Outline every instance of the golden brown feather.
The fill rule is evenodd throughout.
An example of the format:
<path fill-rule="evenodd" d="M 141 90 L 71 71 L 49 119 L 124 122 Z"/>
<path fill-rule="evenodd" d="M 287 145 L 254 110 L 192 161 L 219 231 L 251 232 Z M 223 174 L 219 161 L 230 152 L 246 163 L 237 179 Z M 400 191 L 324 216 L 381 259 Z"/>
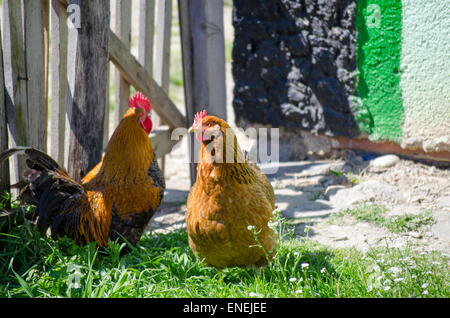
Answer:
<path fill-rule="evenodd" d="M 202 133 L 221 129 L 219 134 L 212 142 L 206 141 L 202 142 L 197 170 L 197 179 L 189 194 L 187 205 L 187 211 L 186 220 L 190 246 L 195 253 L 209 264 L 216 267 L 263 265 L 275 254 L 276 240 L 276 235 L 268 226 L 275 208 L 275 202 L 273 189 L 266 176 L 261 173 L 259 169 L 246 161 L 239 147 L 236 137 L 227 123 L 219 118 L 212 116 L 206 116 L 202 122 Z M 248 226 L 253 226 L 258 233 L 257 241 Z M 226 163 L 230 155 L 234 159 L 234 163 Z M 225 138 L 233 138 L 234 143 L 227 143 Z"/>

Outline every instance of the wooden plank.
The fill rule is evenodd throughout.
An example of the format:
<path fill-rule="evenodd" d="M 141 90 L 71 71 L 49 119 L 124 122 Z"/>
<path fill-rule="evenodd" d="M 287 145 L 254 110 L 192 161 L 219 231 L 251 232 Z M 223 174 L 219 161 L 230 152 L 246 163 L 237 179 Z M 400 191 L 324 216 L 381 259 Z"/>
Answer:
<path fill-rule="evenodd" d="M 187 123 L 185 118 L 179 111 L 175 105 L 168 96 L 162 89 L 153 79 L 146 70 L 126 48 L 114 32 L 110 30 L 109 37 L 109 56 L 111 61 L 121 70 L 122 74 L 131 85 L 151 98 L 154 110 L 171 128 L 182 127 L 187 127 Z M 67 6 L 67 0 L 59 0 L 59 1 Z"/>
<path fill-rule="evenodd" d="M 225 60 L 223 14 L 223 4 L 222 0 L 205 0 L 187 1 L 179 0 L 180 11 L 180 29 L 182 40 L 183 62 L 183 66 L 186 101 L 186 112 L 188 120 L 192 122 L 194 114 L 203 109 L 207 109 L 210 114 L 218 116 L 226 121 L 226 95 L 225 72 Z M 191 182 L 195 181 L 195 164 L 191 163 Z M 195 155 L 192 151 L 197 151 L 194 147 L 193 139 L 191 138 L 191 161 L 192 163 Z"/>
<path fill-rule="evenodd" d="M 207 71 L 208 99 L 207 103 L 203 104 L 208 106 L 208 111 L 227 121 L 226 100 L 225 39 L 224 39 L 223 8 L 223 0 L 203 0 L 205 13 L 205 21 L 194 20 L 194 25 L 193 34 L 197 35 L 194 39 L 194 43 L 201 41 L 206 43 L 206 49 L 205 56 L 195 54 L 196 61 L 194 65 L 207 64 Z M 191 15 L 197 16 L 195 11 L 199 9 L 198 5 L 198 1 L 191 2 Z M 199 46 L 197 43 L 193 45 Z"/>
<path fill-rule="evenodd" d="M 116 0 L 116 15 L 115 32 L 124 45 L 129 49 L 131 44 L 131 1 L 127 0 Z M 116 107 L 115 114 L 115 124 L 117 125 L 120 121 L 128 108 L 128 102 L 130 95 L 130 90 L 129 83 L 125 80 L 121 74 L 121 72 L 117 70 L 115 73 L 116 93 L 115 98 L 115 103 Z"/>
<path fill-rule="evenodd" d="M 66 145 L 64 151 L 64 166 L 68 168 L 69 162 L 69 147 L 71 135 L 71 125 L 70 121 L 72 117 L 72 107 L 74 103 L 75 86 L 76 82 L 77 57 L 79 34 L 78 30 L 74 26 L 71 19 L 67 20 L 69 26 L 68 30 L 67 55 L 67 75 L 66 73 L 68 89 L 67 92 L 66 111 L 66 115 L 64 137 L 64 144 Z M 64 7 L 66 11 L 68 5 L 66 0 L 60 0 Z M 75 5 L 80 5 L 79 0 L 74 0 L 70 2 Z"/>
<path fill-rule="evenodd" d="M 28 126 L 27 124 L 28 141 L 27 145 L 41 150 L 46 152 L 47 134 L 47 116 L 46 91 L 46 63 L 45 59 L 46 55 L 44 18 L 45 16 L 45 0 L 23 0 L 24 21 L 25 51 L 27 78 L 28 76 L 27 88 Z"/>
<path fill-rule="evenodd" d="M 44 76 L 45 80 L 44 87 L 44 102 L 47 108 L 47 127 L 48 125 L 48 117 L 49 95 L 49 66 L 50 44 L 50 37 L 49 39 L 50 33 L 50 0 L 43 0 L 43 9 L 42 13 L 43 15 L 44 39 Z M 46 139 L 48 139 L 48 126 L 47 129 L 47 134 Z M 45 145 L 47 148 L 47 141 Z"/>
<path fill-rule="evenodd" d="M 191 37 L 190 18 L 188 2 L 182 0 L 178 0 L 179 12 L 180 29 L 182 53 L 183 73 L 183 77 L 185 97 L 186 121 L 186 126 L 189 127 L 192 123 L 195 113 L 194 95 L 193 72 L 192 40 Z M 196 165 L 194 160 L 196 153 L 196 149 L 194 148 L 195 142 L 194 136 L 188 136 L 189 153 L 190 163 L 190 177 L 192 186 L 196 180 Z"/>
<path fill-rule="evenodd" d="M 103 151 L 105 150 L 109 140 L 110 116 L 109 106 L 110 88 L 110 84 L 109 86 L 110 80 L 110 63 L 108 60 L 107 78 L 106 83 L 107 81 L 106 94 L 106 98 L 104 119 L 104 123 L 103 140 L 102 147 Z"/>
<path fill-rule="evenodd" d="M 28 116 L 27 99 L 27 80 L 23 33 L 22 1 L 14 0 L 3 0 L 3 47 L 4 49 L 3 54 L 5 85 L 5 98 L 7 119 L 9 147 L 13 147 L 28 145 L 27 138 L 27 120 Z M 17 183 L 24 169 L 25 165 L 23 157 L 13 156 L 10 160 L 10 171 L 11 183 Z"/>
<path fill-rule="evenodd" d="M 5 93 L 4 89 L 0 89 L 0 153 L 8 149 L 8 135 L 7 122 L 5 102 Z M 4 191 L 9 191 L 9 163 L 6 159 L 3 163 L 0 163 L 0 195 L 3 195 Z M 4 86 L 4 81 L 3 58 L 3 50 L 0 44 L 0 88 Z M 0 28 L 0 39 L 1 37 L 1 26 Z"/>
<path fill-rule="evenodd" d="M 138 55 L 138 60 L 144 67 L 147 71 L 150 76 L 153 76 L 153 57 L 154 42 L 153 40 L 154 36 L 155 4 L 155 0 L 140 0 L 139 9 L 139 32 Z"/>
<path fill-rule="evenodd" d="M 52 62 L 50 71 L 52 80 L 51 91 L 52 98 L 51 103 L 50 134 L 49 132 L 50 144 L 50 154 L 59 164 L 64 165 L 66 109 L 68 88 L 67 73 L 68 34 L 67 23 L 67 15 L 65 7 L 57 0 L 52 0 L 50 16 L 51 23 L 51 58 Z"/>
<path fill-rule="evenodd" d="M 190 37 L 192 40 L 191 49 L 193 53 L 191 55 L 194 72 L 190 74 L 193 78 L 193 93 L 195 112 L 199 111 L 205 108 L 212 114 L 226 120 L 226 101 L 225 68 L 224 33 L 223 24 L 223 5 L 222 0 L 199 0 L 188 2 L 189 13 Z"/>
<path fill-rule="evenodd" d="M 154 79 L 162 88 L 169 95 L 170 75 L 170 59 L 171 37 L 172 15 L 172 0 L 157 0 L 156 36 L 155 51 L 155 66 Z M 158 116 L 153 116 L 153 120 L 156 127 L 165 124 Z M 163 156 L 159 163 L 162 171 L 165 172 L 165 157 Z"/>
<path fill-rule="evenodd" d="M 109 25 L 110 19 L 109 0 L 80 0 L 81 27 L 76 30 L 78 37 L 76 50 L 75 79 L 72 105 L 70 105 L 70 137 L 68 171 L 75 179 L 79 180 L 100 160 L 102 153 L 102 148 L 104 120 L 104 112 L 106 101 L 106 95 L 108 60 Z"/>
<path fill-rule="evenodd" d="M 155 49 L 155 60 L 154 79 L 162 88 L 167 93 L 168 93 L 170 81 L 170 49 L 171 33 L 172 11 L 172 0 L 157 0 L 156 32 Z"/>
<path fill-rule="evenodd" d="M 127 49 L 114 32 L 110 31 L 109 44 L 109 48 L 110 60 L 121 70 L 122 74 L 130 84 L 150 98 L 155 111 L 171 128 L 186 127 L 186 121 L 184 117 L 177 108 L 164 91 L 148 73 L 145 69 Z"/>

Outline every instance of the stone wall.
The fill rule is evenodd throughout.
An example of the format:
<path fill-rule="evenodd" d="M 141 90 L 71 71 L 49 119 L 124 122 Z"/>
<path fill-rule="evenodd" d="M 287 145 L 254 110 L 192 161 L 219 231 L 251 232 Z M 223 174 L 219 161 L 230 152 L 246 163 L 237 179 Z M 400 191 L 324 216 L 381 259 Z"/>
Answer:
<path fill-rule="evenodd" d="M 355 89 L 356 71 L 355 55 L 356 51 L 355 13 L 356 7 L 355 0 L 308 0 L 300 1 L 282 0 L 278 1 L 270 0 L 234 0 L 235 10 L 233 20 L 235 30 L 235 43 L 233 51 L 233 73 L 235 80 L 234 100 L 233 104 L 238 124 L 246 126 L 255 123 L 264 124 L 291 129 L 300 129 L 327 135 L 356 136 L 360 133 L 351 108 L 351 97 Z"/>

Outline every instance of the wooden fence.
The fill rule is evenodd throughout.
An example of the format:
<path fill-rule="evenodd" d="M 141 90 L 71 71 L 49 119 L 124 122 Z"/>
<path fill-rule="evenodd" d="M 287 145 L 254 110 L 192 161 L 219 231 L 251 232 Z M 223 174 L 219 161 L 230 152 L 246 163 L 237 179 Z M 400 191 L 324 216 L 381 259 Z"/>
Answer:
<path fill-rule="evenodd" d="M 168 96 L 171 41 L 172 0 L 69 0 L 3 0 L 2 16 L 0 62 L 0 87 L 5 86 L 4 91 L 0 89 L 0 151 L 18 145 L 27 145 L 46 151 L 56 160 L 67 168 L 72 176 L 79 179 L 98 161 L 112 131 L 126 110 L 131 86 L 149 96 L 157 115 L 155 128 L 151 135 L 157 157 L 162 158 L 171 151 L 176 142 L 170 140 L 172 128 L 187 126 L 197 108 L 211 106 L 212 112 L 224 117 L 225 101 L 225 74 L 223 45 L 223 24 L 221 20 L 211 33 L 209 20 L 222 13 L 222 0 L 178 0 L 186 100 L 186 118 Z M 23 159 L 14 157 L 0 167 L 0 190 L 8 189 L 9 185 L 17 182 L 24 166 Z M 133 56 L 130 50 L 132 27 L 131 14 L 133 1 L 139 1 L 138 57 Z M 115 81 L 115 114 L 109 114 L 109 81 Z M 196 32 L 192 24 L 193 9 L 203 12 L 196 23 L 202 23 Z M 110 27 L 110 5 L 116 5 L 116 24 Z M 193 68 L 198 66 L 201 61 L 211 68 L 205 67 L 194 76 Z M 218 38 L 222 43 L 218 48 L 206 51 L 198 48 L 213 47 Z M 114 78 L 109 78 L 109 67 L 115 66 Z M 109 116 L 114 116 L 113 127 L 109 125 Z M 197 61 L 193 57 L 195 51 L 201 52 Z M 200 99 L 203 104 L 194 106 Z M 216 80 L 211 80 L 213 72 Z M 195 96 L 208 96 L 202 99 Z M 49 103 L 51 114 L 47 111 Z M 210 36 L 218 33 L 219 37 Z"/>

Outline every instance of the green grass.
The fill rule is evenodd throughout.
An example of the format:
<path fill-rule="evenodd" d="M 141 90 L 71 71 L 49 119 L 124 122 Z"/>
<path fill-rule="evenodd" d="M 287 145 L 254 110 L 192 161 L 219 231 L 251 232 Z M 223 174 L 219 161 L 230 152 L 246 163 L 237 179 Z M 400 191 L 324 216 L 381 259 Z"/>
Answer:
<path fill-rule="evenodd" d="M 385 249 L 372 248 L 366 253 L 351 249 L 333 249 L 316 243 L 311 240 L 294 238 L 291 229 L 285 231 L 278 253 L 270 264 L 262 269 L 250 269 L 232 268 L 220 270 L 207 266 L 193 255 L 188 245 L 186 231 L 180 230 L 167 234 L 144 235 L 137 247 L 124 257 L 118 257 L 123 246 L 113 242 L 101 254 L 94 243 L 80 248 L 69 239 L 63 238 L 56 241 L 41 237 L 32 224 L 27 222 L 15 228 L 10 234 L 0 234 L 0 297 L 446 297 L 450 297 L 448 264 L 449 257 L 438 252 L 422 255 L 407 249 Z"/>
<path fill-rule="evenodd" d="M 387 229 L 391 232 L 396 233 L 411 231 L 418 231 L 424 226 L 433 224 L 435 221 L 432 215 L 429 211 L 425 211 L 418 214 L 408 214 L 392 216 L 386 216 L 387 209 L 380 205 L 364 203 L 354 208 L 348 209 L 344 209 L 332 217 L 331 221 L 335 222 L 337 218 L 347 215 L 353 216 L 356 220 L 370 223 Z"/>

